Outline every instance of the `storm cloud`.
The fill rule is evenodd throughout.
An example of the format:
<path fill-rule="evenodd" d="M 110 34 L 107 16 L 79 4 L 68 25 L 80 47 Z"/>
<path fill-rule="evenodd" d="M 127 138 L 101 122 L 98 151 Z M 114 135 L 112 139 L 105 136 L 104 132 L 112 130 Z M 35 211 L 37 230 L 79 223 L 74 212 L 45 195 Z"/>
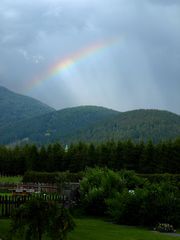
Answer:
<path fill-rule="evenodd" d="M 180 114 L 180 78 L 180 4 L 180 0 L 52 0 L 33 0 L 29 1 L 17 0 L 1 0 L 0 11 L 0 84 L 20 93 L 34 97 L 58 109 L 66 107 L 81 105 L 99 105 L 123 111 L 140 108 L 154 108 L 169 110 Z M 34 79 L 55 63 L 97 42 L 104 41 L 112 37 L 119 40 L 107 48 L 79 61 L 64 71 L 53 77 L 49 77 L 39 85 L 35 85 L 27 91 L 26 86 Z"/>

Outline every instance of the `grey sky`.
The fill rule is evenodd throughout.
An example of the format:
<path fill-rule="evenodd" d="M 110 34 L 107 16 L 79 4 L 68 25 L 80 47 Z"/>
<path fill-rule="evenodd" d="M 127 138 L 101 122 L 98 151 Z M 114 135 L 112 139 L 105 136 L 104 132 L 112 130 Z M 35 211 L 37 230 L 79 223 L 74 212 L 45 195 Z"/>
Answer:
<path fill-rule="evenodd" d="M 81 105 L 100 105 L 124 111 L 139 108 L 156 108 L 169 110 L 180 114 L 180 24 L 180 0 L 37 0 L 26 1 L 22 0 L 1 0 L 0 9 L 0 84 L 20 93 L 37 98 L 58 109 L 66 107 Z M 107 48 L 79 61 L 55 77 L 50 78 L 35 86 L 28 91 L 26 87 L 30 81 L 45 71 L 57 61 L 97 42 L 106 40 L 112 37 L 118 37 L 119 41 Z"/>

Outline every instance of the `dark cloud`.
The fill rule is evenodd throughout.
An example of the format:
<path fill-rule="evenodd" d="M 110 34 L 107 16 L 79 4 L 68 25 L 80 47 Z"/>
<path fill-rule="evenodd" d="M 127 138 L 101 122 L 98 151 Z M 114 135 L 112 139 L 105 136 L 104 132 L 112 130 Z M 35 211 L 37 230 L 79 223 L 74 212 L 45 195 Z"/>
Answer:
<path fill-rule="evenodd" d="M 95 104 L 115 108 L 123 111 L 136 108 L 157 108 L 166 109 L 180 113 L 180 108 L 178 104 L 180 100 L 179 92 L 180 88 L 179 78 L 180 74 L 179 64 L 180 60 L 180 14 L 180 0 L 174 0 L 110 0 L 41 0 L 37 1 L 9 0 L 1 0 L 0 13 L 0 84 L 19 92 L 33 96 L 57 108 L 86 104 Z M 55 77 L 49 78 L 29 91 L 25 90 L 30 81 L 35 77 L 39 75 L 55 62 L 81 49 L 99 41 L 103 41 L 111 37 L 119 37 L 119 42 L 102 51 L 76 63 Z"/>

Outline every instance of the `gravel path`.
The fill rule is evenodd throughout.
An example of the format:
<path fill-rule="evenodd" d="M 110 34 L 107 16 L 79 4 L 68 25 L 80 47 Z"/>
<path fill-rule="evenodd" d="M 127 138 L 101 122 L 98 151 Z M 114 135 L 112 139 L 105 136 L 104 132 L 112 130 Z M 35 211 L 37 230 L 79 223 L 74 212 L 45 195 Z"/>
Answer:
<path fill-rule="evenodd" d="M 154 232 L 161 233 L 163 235 L 167 235 L 176 237 L 180 237 L 180 233 L 165 233 L 156 231 L 152 231 Z"/>
<path fill-rule="evenodd" d="M 168 235 L 176 237 L 180 237 L 180 234 L 178 233 L 163 233 L 161 234 Z"/>

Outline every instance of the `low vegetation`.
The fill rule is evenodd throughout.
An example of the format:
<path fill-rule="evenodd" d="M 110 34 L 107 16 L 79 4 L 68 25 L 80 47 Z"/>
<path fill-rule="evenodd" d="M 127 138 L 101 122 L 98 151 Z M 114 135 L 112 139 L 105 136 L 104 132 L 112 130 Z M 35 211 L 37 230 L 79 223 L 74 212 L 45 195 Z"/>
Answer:
<path fill-rule="evenodd" d="M 12 215 L 11 220 L 12 218 L 11 233 L 16 236 L 23 237 L 26 240 L 32 240 L 36 239 L 41 240 L 46 234 L 50 239 L 55 240 L 59 239 L 60 240 L 64 240 L 68 232 L 74 228 L 74 223 L 69 211 L 59 204 L 57 202 L 47 201 L 39 197 L 31 199 L 16 209 Z"/>
<path fill-rule="evenodd" d="M 122 171 L 118 173 L 108 169 L 95 168 L 87 170 L 83 179 L 80 184 L 82 209 L 84 209 L 85 213 L 97 216 L 107 216 L 114 222 L 129 225 L 149 226 L 151 227 L 155 226 L 159 223 L 170 223 L 176 227 L 180 227 L 180 192 L 175 182 L 166 180 L 159 183 L 151 183 L 147 180 L 139 177 L 132 171 Z"/>

